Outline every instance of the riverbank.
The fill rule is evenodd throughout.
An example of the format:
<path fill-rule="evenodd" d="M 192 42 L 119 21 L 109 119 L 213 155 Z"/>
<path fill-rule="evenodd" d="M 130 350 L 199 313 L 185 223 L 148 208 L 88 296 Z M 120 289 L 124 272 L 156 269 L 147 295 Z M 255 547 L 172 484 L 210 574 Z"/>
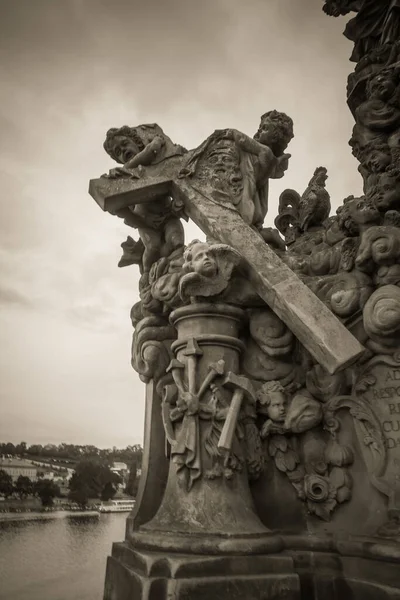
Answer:
<path fill-rule="evenodd" d="M 40 520 L 58 519 L 62 518 L 73 517 L 100 518 L 100 512 L 93 510 L 78 511 L 60 510 L 54 510 L 56 511 L 30 512 L 25 512 L 13 513 L 15 512 L 0 513 L 0 522 L 13 522 L 17 521 Z"/>

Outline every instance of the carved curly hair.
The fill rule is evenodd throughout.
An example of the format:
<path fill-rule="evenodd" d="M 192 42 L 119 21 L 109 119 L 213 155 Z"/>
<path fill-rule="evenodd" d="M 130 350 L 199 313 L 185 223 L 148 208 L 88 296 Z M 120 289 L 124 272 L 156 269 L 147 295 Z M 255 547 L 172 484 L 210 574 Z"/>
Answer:
<path fill-rule="evenodd" d="M 257 400 L 262 404 L 268 407 L 271 401 L 270 394 L 278 392 L 286 394 L 285 390 L 279 381 L 270 381 L 263 384 L 256 394 Z"/>
<path fill-rule="evenodd" d="M 261 131 L 261 127 L 264 121 L 268 120 L 273 122 L 277 129 L 276 139 L 274 141 L 274 152 L 277 156 L 283 153 L 290 141 L 294 137 L 293 126 L 293 120 L 286 114 L 276 110 L 272 110 L 265 113 L 261 116 L 259 129 L 254 136 L 254 139 L 258 140 Z"/>
<path fill-rule="evenodd" d="M 111 128 L 107 131 L 105 140 L 103 146 L 108 155 L 112 158 L 117 162 L 121 163 L 120 159 L 116 156 L 114 151 L 115 145 L 115 139 L 119 137 L 126 137 L 132 139 L 138 147 L 139 151 L 143 150 L 145 146 L 141 138 L 137 132 L 136 128 L 125 125 L 119 128 Z"/>
<path fill-rule="evenodd" d="M 203 242 L 197 239 L 195 239 L 190 242 L 187 246 L 184 251 L 183 256 L 184 263 L 182 269 L 182 273 L 186 274 L 192 271 L 192 262 L 191 264 L 193 254 L 192 251 L 193 251 L 193 247 L 199 244 L 206 245 L 207 245 L 206 242 Z"/>

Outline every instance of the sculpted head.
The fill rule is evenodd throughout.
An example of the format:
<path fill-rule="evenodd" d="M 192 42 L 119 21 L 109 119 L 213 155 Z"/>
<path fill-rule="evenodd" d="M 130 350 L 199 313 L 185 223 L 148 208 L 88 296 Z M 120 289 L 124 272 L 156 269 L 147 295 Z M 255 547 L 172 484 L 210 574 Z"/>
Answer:
<path fill-rule="evenodd" d="M 286 149 L 290 141 L 294 137 L 293 128 L 293 122 L 291 118 L 284 113 L 273 110 L 262 115 L 260 125 L 258 130 L 254 137 L 255 140 L 271 148 L 275 155 L 278 156 L 282 155 Z"/>
<path fill-rule="evenodd" d="M 230 281 L 234 267 L 240 262 L 240 255 L 232 248 L 224 244 L 202 242 L 198 240 L 194 240 L 189 244 L 184 253 L 184 262 L 181 271 L 181 276 L 179 286 L 179 292 L 181 299 L 185 301 L 191 298 L 202 297 L 210 297 L 218 295 L 226 289 Z"/>
<path fill-rule="evenodd" d="M 105 150 L 113 160 L 121 164 L 125 164 L 137 154 L 144 149 L 146 145 L 152 141 L 156 135 L 164 136 L 163 130 L 156 124 L 146 124 L 135 127 L 130 127 L 126 125 L 119 128 L 112 128 L 107 131 L 106 138 L 103 145 Z"/>
<path fill-rule="evenodd" d="M 385 171 L 392 159 L 389 146 L 386 144 L 378 144 L 370 143 L 364 147 L 363 152 L 363 163 L 368 169 L 374 173 L 377 173 Z"/>
<path fill-rule="evenodd" d="M 286 417 L 287 407 L 287 397 L 284 389 L 278 381 L 272 381 L 264 384 L 257 393 L 257 398 L 259 402 L 266 410 L 268 417 L 275 422 L 284 422 Z"/>
<path fill-rule="evenodd" d="M 368 82 L 366 88 L 367 96 L 372 99 L 377 99 L 383 101 L 387 101 L 392 97 L 396 90 L 395 74 L 393 70 L 389 68 L 381 71 L 376 75 L 372 77 Z"/>
<path fill-rule="evenodd" d="M 383 211 L 390 209 L 396 209 L 400 207 L 400 168 L 396 166 L 391 166 L 381 175 L 377 184 L 371 191 L 370 198 L 378 210 Z"/>
<path fill-rule="evenodd" d="M 188 246 L 184 255 L 184 270 L 187 272 L 194 272 L 206 277 L 213 277 L 217 275 L 218 271 L 218 264 L 211 250 L 212 247 L 208 244 L 204 242 L 200 242 L 199 240 L 193 240 Z"/>
<path fill-rule="evenodd" d="M 379 213 L 371 198 L 363 196 L 359 197 L 350 196 L 343 200 L 343 205 L 337 209 L 338 227 L 349 236 L 358 236 L 360 229 L 360 225 L 371 224 L 376 224 L 380 219 Z"/>

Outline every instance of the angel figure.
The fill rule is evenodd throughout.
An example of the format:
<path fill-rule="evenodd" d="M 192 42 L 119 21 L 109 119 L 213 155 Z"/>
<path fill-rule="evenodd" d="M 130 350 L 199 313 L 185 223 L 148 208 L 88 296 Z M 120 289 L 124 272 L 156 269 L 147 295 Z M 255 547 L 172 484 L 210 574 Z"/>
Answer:
<path fill-rule="evenodd" d="M 184 245 L 184 234 L 183 227 L 179 218 L 173 211 L 171 198 L 165 195 L 150 203 L 138 204 L 118 211 L 118 216 L 122 217 L 127 225 L 138 229 L 141 241 L 135 242 L 130 238 L 125 242 L 124 255 L 120 262 L 120 266 L 134 263 L 139 264 L 142 272 L 148 273 L 153 263 L 162 257 L 168 256 L 177 249 Z M 104 148 L 111 158 L 124 166 L 111 169 L 105 177 L 112 179 L 124 177 L 141 177 L 144 168 L 180 158 L 187 151 L 182 147 L 175 144 L 170 139 L 157 124 L 145 124 L 134 127 L 125 126 L 108 130 L 104 144 Z"/>
<path fill-rule="evenodd" d="M 203 297 L 216 296 L 225 290 L 228 285 L 234 267 L 238 265 L 240 260 L 240 256 L 234 249 L 227 245 L 221 244 L 210 244 L 197 240 L 193 240 L 188 246 L 184 254 L 184 263 L 182 268 L 183 276 L 180 281 L 179 288 L 179 292 L 183 301 L 191 300 L 191 302 L 195 302 L 197 297 Z"/>

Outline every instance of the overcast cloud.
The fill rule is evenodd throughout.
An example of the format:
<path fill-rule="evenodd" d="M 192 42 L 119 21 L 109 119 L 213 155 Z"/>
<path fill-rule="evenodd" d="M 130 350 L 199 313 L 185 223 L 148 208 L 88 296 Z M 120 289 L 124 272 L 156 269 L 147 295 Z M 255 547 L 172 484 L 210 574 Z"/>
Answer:
<path fill-rule="evenodd" d="M 137 299 L 138 274 L 135 267 L 117 269 L 121 243 L 130 232 L 119 220 L 103 213 L 87 193 L 89 179 L 98 176 L 114 166 L 101 147 L 107 128 L 157 121 L 174 141 L 192 149 L 217 128 L 233 127 L 252 135 L 256 131 L 261 113 L 274 108 L 287 112 L 295 122 L 295 138 L 289 147 L 293 157 L 287 175 L 271 185 L 269 224 L 273 222 L 280 192 L 288 186 L 303 192 L 316 166 L 328 167 L 328 186 L 335 209 L 346 195 L 361 193 L 361 180 L 347 143 L 353 122 L 345 101 L 346 78 L 350 68 L 351 45 L 342 35 L 343 21 L 326 17 L 321 10 L 322 0 L 108 0 L 0 0 L 1 16 L 0 32 L 1 204 L 0 227 L 0 400 L 1 404 L 0 441 L 92 443 L 102 447 L 142 442 L 144 410 L 144 387 L 130 367 L 130 308 Z M 188 240 L 199 235 L 194 225 L 187 226 Z"/>

